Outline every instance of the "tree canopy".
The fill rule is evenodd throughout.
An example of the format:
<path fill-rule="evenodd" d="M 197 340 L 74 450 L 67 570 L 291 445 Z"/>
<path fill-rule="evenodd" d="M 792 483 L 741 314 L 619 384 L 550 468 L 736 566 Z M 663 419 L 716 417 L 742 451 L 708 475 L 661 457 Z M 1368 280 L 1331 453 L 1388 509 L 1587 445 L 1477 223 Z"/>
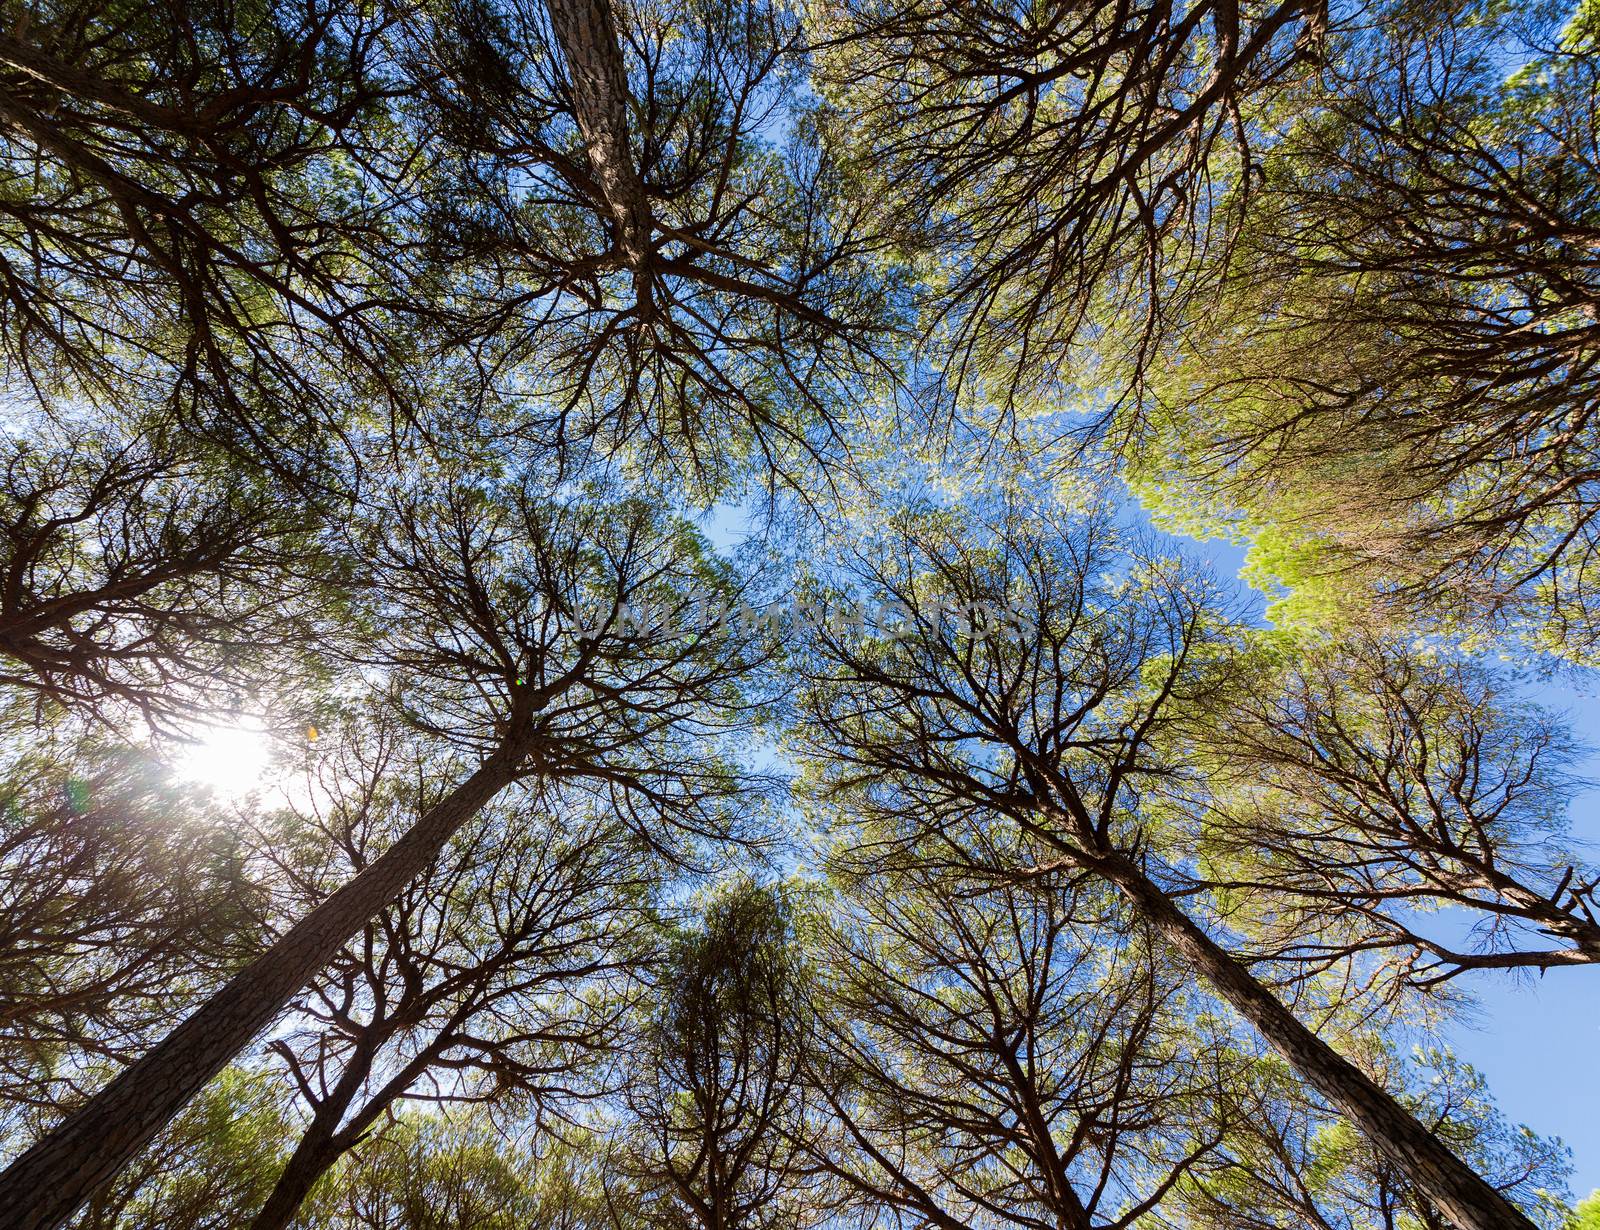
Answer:
<path fill-rule="evenodd" d="M 1597 492 L 1600 11 L 1591 0 L 980 0 L 178 0 L 165 4 L 10 0 L 0 39 L 0 1230 L 826 1230 L 1575 1230 L 1596 1215 L 1568 1189 L 1575 1158 L 1547 1124 L 1515 1125 L 1448 1042 L 1483 993 L 1544 977 L 1600 986 L 1600 890 L 1582 729 L 1542 700 L 1600 667 Z"/>

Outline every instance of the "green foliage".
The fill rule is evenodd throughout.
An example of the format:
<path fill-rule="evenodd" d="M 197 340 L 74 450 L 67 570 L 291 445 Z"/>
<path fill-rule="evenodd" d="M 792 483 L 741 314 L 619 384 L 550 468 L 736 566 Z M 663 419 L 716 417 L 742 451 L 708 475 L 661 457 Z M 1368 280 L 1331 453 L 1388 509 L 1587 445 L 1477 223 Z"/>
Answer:
<path fill-rule="evenodd" d="M 1572 1219 L 1563 1230 L 1596 1230 L 1600 1225 L 1600 1190 L 1579 1201 L 1573 1212 Z"/>
<path fill-rule="evenodd" d="M 509 1141 L 484 1119 L 460 1114 L 449 1116 L 410 1115 L 400 1119 L 360 1148 L 356 1156 L 329 1178 L 311 1199 L 312 1214 L 299 1224 L 345 1228 L 385 1227 L 389 1230 L 605 1230 L 612 1225 L 592 1162 L 582 1149 L 547 1140 L 538 1151 Z"/>
<path fill-rule="evenodd" d="M 232 1068 L 220 1075 L 120 1178 L 73 1223 L 74 1230 L 144 1230 L 159 1226 L 183 1226 L 203 1230 L 218 1230 L 239 1225 L 267 1196 L 286 1157 L 291 1125 L 282 1103 L 282 1086 L 267 1074 Z"/>
<path fill-rule="evenodd" d="M 1588 307 L 1594 293 L 1585 240 L 1600 214 L 1588 15 L 1556 5 L 1465 5 L 1443 14 L 1403 11 L 1386 32 L 1353 39 L 1341 54 L 1326 104 L 1293 117 L 1267 152 L 1217 295 L 1150 366 L 1143 405 L 1126 423 L 1135 491 L 1167 525 L 1248 540 L 1253 582 L 1283 593 L 1273 617 L 1336 630 L 1411 621 L 1481 646 L 1504 634 L 1583 664 L 1591 661 L 1595 637 L 1591 601 L 1594 434 L 1584 410 L 1594 370 Z"/>

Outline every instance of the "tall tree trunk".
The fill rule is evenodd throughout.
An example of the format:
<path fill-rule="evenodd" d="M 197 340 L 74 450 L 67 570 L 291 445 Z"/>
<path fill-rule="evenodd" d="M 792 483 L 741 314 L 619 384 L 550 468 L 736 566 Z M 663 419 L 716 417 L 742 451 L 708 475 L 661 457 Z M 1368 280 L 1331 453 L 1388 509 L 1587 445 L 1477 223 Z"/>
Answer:
<path fill-rule="evenodd" d="M 1536 1230 L 1533 1223 L 1405 1109 L 1390 1094 L 1311 1031 L 1237 961 L 1219 946 L 1127 857 L 1112 855 L 1086 861 L 1088 867 L 1108 879 L 1133 903 L 1137 911 L 1188 959 L 1203 978 L 1277 1050 L 1307 1083 L 1343 1113 L 1461 1230 Z"/>
<path fill-rule="evenodd" d="M 0 1174 L 0 1230 L 55 1230 L 104 1185 L 283 1009 L 291 997 L 331 960 L 343 944 L 421 874 L 458 829 L 515 779 L 521 752 L 503 747 L 416 822 L 410 830 L 375 862 L 322 903 L 216 993 L 199 1010 Z"/>
<path fill-rule="evenodd" d="M 629 269 L 640 275 L 648 266 L 653 225 L 647 196 L 632 161 L 629 138 L 628 111 L 629 92 L 625 65 L 609 0 L 547 0 L 546 7 L 554 34 L 567 64 L 572 88 L 576 123 L 586 145 L 589 162 L 616 229 L 618 246 Z"/>

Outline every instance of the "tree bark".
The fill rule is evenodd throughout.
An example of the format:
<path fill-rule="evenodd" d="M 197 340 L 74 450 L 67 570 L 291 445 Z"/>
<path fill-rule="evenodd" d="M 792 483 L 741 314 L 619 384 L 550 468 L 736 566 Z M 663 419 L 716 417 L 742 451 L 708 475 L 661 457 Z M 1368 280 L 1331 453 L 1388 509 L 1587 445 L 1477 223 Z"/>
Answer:
<path fill-rule="evenodd" d="M 313 910 L 162 1041 L 19 1158 L 0 1177 L 0 1230 L 53 1230 L 64 1223 L 100 1189 L 282 1010 L 290 998 L 332 959 L 342 945 L 424 871 L 455 832 L 516 777 L 521 754 L 503 746 L 437 804 L 375 862 Z"/>
<path fill-rule="evenodd" d="M 1219 946 L 1129 859 L 1115 855 L 1086 861 L 1131 900 L 1137 911 L 1189 960 L 1200 975 L 1287 1060 L 1303 1080 L 1343 1113 L 1461 1230 L 1536 1230 L 1532 1222 L 1486 1180 L 1461 1161 L 1390 1094 L 1311 1031 L 1237 961 Z"/>
<path fill-rule="evenodd" d="M 629 141 L 628 110 L 629 92 L 625 66 L 609 0 L 547 0 L 546 7 L 554 35 L 569 68 L 576 122 L 586 146 L 589 163 L 616 229 L 617 244 L 629 269 L 638 275 L 649 265 L 653 224 L 647 196 L 634 166 Z"/>

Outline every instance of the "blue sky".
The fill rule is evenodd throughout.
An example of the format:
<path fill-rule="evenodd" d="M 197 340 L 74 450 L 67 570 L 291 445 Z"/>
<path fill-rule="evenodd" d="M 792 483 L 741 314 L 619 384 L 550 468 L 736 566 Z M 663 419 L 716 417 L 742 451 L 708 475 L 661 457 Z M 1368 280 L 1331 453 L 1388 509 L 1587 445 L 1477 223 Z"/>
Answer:
<path fill-rule="evenodd" d="M 1467 984 L 1477 997 L 1476 1020 L 1458 1020 L 1447 1032 L 1454 1052 L 1485 1074 L 1500 1107 L 1509 1121 L 1525 1124 L 1542 1135 L 1561 1137 L 1573 1152 L 1572 1192 L 1578 1199 L 1600 1187 L 1600 975 L 1592 969 L 1561 970 L 1527 982 L 1477 973 Z"/>

